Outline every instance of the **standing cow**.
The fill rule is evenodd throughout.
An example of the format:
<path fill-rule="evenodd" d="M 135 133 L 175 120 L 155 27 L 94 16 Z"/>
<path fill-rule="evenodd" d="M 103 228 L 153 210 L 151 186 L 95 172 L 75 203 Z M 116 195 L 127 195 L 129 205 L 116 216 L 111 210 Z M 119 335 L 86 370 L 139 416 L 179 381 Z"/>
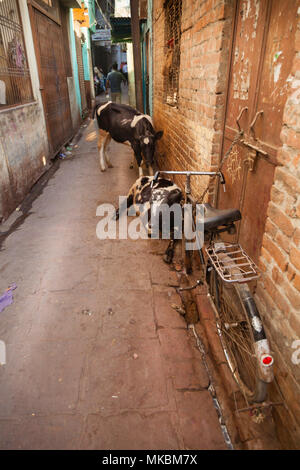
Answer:
<path fill-rule="evenodd" d="M 162 137 L 163 131 L 155 132 L 151 116 L 141 113 L 135 109 L 127 105 L 114 103 L 110 101 L 104 104 L 99 104 L 94 108 L 93 117 L 96 115 L 99 129 L 98 150 L 99 150 L 100 166 L 101 171 L 106 171 L 106 166 L 113 167 L 107 154 L 107 147 L 112 137 L 116 142 L 123 143 L 127 141 L 131 144 L 139 169 L 139 176 L 143 176 L 142 163 L 142 159 L 153 176 L 153 170 L 155 147 L 156 141 Z"/>

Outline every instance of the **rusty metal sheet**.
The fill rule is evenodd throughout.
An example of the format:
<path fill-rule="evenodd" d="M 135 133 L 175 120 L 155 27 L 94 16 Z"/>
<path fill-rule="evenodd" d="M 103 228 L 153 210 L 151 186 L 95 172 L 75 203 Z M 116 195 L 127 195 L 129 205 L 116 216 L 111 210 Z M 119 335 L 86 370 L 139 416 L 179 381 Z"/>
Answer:
<path fill-rule="evenodd" d="M 292 63 L 292 47 L 296 28 L 297 10 L 294 0 L 238 0 L 237 4 L 233 38 L 231 65 L 228 84 L 228 94 L 222 155 L 224 155 L 232 142 L 238 129 L 237 118 L 240 114 L 239 124 L 244 131 L 243 141 L 233 147 L 230 157 L 223 166 L 226 180 L 226 194 L 219 188 L 218 203 L 219 208 L 240 208 L 243 217 L 238 226 L 237 239 L 253 259 L 258 262 L 262 242 L 271 187 L 273 183 L 277 149 L 281 144 L 279 136 L 282 123 L 283 112 L 289 88 L 289 79 Z"/>

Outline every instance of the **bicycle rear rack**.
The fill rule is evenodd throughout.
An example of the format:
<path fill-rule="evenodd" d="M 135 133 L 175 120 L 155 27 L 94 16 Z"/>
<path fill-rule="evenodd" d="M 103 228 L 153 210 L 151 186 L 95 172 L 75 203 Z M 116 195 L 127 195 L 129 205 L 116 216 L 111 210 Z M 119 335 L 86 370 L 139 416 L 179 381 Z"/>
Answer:
<path fill-rule="evenodd" d="M 205 249 L 208 256 L 213 266 L 221 278 L 226 282 L 230 283 L 237 282 L 242 283 L 257 279 L 260 275 L 259 269 L 239 244 L 233 244 L 226 242 L 215 242 Z"/>

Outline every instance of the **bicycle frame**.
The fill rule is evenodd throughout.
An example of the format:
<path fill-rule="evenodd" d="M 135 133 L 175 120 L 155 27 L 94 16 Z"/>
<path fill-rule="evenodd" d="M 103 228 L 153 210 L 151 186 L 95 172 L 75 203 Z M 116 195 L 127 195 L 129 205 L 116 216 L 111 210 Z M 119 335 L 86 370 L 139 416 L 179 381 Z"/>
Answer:
<path fill-rule="evenodd" d="M 186 175 L 185 188 L 185 196 L 184 203 L 190 202 L 194 207 L 195 202 L 191 196 L 191 176 L 216 176 L 220 177 L 220 181 L 224 186 L 225 191 L 225 179 L 223 173 L 220 171 L 216 172 L 210 171 L 181 171 L 164 170 L 156 172 L 153 179 L 152 184 L 156 181 L 161 173 L 173 175 Z M 191 264 L 191 253 L 184 250 L 183 256 L 186 270 L 189 275 L 192 271 Z M 199 253 L 203 266 L 205 265 L 204 256 L 203 257 L 202 247 L 200 242 L 198 233 L 196 232 L 196 241 Z M 192 219 L 192 225 L 194 231 L 195 229 L 195 225 L 193 217 Z M 183 233 L 183 247 L 185 244 L 185 239 Z"/>
<path fill-rule="evenodd" d="M 220 182 L 225 185 L 225 179 L 223 174 L 221 171 L 217 172 L 205 171 L 169 171 L 171 170 L 166 171 L 162 170 L 164 171 L 157 171 L 154 176 L 153 182 L 155 182 L 161 173 L 173 175 L 185 175 L 186 177 L 185 192 L 185 203 L 191 194 L 190 177 L 195 175 L 206 176 L 219 176 L 220 178 Z"/>
<path fill-rule="evenodd" d="M 268 383 L 273 380 L 273 371 L 271 366 L 273 363 L 273 359 L 271 355 L 269 346 L 260 316 L 252 296 L 247 295 L 247 288 L 245 292 L 241 285 L 240 291 L 243 304 L 247 313 L 255 344 L 255 352 L 258 362 L 259 376 L 264 382 Z M 195 202 L 191 196 L 191 186 L 190 182 L 191 176 L 197 175 L 202 176 L 219 176 L 221 184 L 225 185 L 225 181 L 224 176 L 221 171 L 217 172 L 205 171 L 159 171 L 155 173 L 152 184 L 156 181 L 161 173 L 172 175 L 186 175 L 185 190 L 185 203 L 190 202 L 195 206 Z M 241 283 L 238 279 L 229 281 L 222 276 L 209 256 L 206 262 L 197 234 L 196 230 L 196 240 L 204 275 L 205 283 L 208 288 L 208 269 L 214 269 L 219 276 L 226 282 L 232 282 Z M 234 222 L 223 229 L 217 229 L 211 233 L 211 243 L 215 236 L 224 231 L 228 231 L 234 227 Z M 184 249 L 184 257 L 187 274 L 190 274 L 189 267 L 191 264 L 190 254 Z M 272 358 L 272 362 L 266 366 L 263 362 L 264 357 Z M 247 285 L 247 282 L 256 277 L 244 279 L 242 285 Z M 195 224 L 193 216 L 192 218 L 193 230 L 195 230 Z M 185 241 L 183 237 L 182 247 L 185 247 Z M 201 281 L 197 281 L 195 287 L 199 286 Z M 214 310 L 216 309 L 212 301 L 211 302 Z M 236 270 L 239 269 L 237 264 Z M 216 313 L 218 318 L 218 312 L 214 312 Z M 228 257 L 225 253 L 225 258 Z"/>

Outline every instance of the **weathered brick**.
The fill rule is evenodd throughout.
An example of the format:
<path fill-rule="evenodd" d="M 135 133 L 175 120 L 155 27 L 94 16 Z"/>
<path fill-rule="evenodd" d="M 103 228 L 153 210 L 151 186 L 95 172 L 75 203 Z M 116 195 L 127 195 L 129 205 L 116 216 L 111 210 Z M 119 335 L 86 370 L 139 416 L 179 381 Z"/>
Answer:
<path fill-rule="evenodd" d="M 292 165 L 293 165 L 295 169 L 299 169 L 300 159 L 300 153 L 299 153 L 293 157 L 292 161 Z"/>
<path fill-rule="evenodd" d="M 298 312 L 291 312 L 289 320 L 290 326 L 291 328 L 294 332 L 296 337 L 300 338 L 300 317 Z"/>
<path fill-rule="evenodd" d="M 283 143 L 295 149 L 300 149 L 300 133 L 295 131 L 295 130 L 290 128 L 284 127 L 281 133 L 281 139 Z M 300 60 L 299 63 L 300 65 Z"/>
<path fill-rule="evenodd" d="M 265 231 L 268 234 L 273 238 L 275 238 L 278 228 L 272 221 L 268 218 L 266 222 Z"/>
<path fill-rule="evenodd" d="M 291 153 L 289 149 L 287 148 L 282 147 L 282 148 L 278 150 L 277 158 L 280 164 L 286 165 L 290 163 L 291 161 Z"/>
<path fill-rule="evenodd" d="M 292 285 L 299 291 L 300 291 L 300 274 L 296 273 L 292 281 Z"/>
<path fill-rule="evenodd" d="M 274 265 L 272 272 L 272 277 L 275 283 L 278 284 L 282 284 L 284 281 L 284 276 L 282 275 L 282 271 L 281 271 L 275 266 Z"/>
<path fill-rule="evenodd" d="M 300 270 L 300 250 L 297 248 L 293 246 L 292 246 L 290 250 L 290 260 L 293 265 L 299 270 Z"/>
<path fill-rule="evenodd" d="M 285 198 L 285 194 L 273 185 L 271 191 L 271 199 L 273 203 L 277 205 L 281 205 L 283 202 Z"/>
<path fill-rule="evenodd" d="M 287 267 L 288 262 L 287 255 L 282 252 L 278 247 L 268 236 L 264 236 L 263 241 L 263 246 L 269 253 L 280 268 L 283 271 L 285 271 Z"/>
<path fill-rule="evenodd" d="M 280 209 L 272 203 L 270 203 L 268 209 L 268 216 L 270 217 L 274 224 L 278 226 L 287 236 L 292 236 L 292 235 L 294 231 L 294 227 L 289 217 Z"/>
<path fill-rule="evenodd" d="M 298 178 L 290 173 L 286 169 L 281 167 L 277 167 L 275 171 L 275 179 L 281 182 L 285 185 L 285 190 L 290 194 L 293 196 L 295 193 L 300 193 L 300 183 Z"/>
<path fill-rule="evenodd" d="M 300 246 L 300 228 L 296 228 L 293 236 L 293 241 L 296 246 Z"/>
<path fill-rule="evenodd" d="M 299 311 L 300 309 L 300 297 L 299 293 L 290 283 L 285 281 L 285 282 L 282 283 L 282 286 L 288 299 L 293 307 L 295 309 Z"/>
<path fill-rule="evenodd" d="M 280 292 L 279 291 L 277 285 L 275 285 L 273 281 L 267 276 L 265 276 L 263 282 L 266 289 L 271 298 L 273 299 L 275 304 L 284 315 L 288 315 L 290 310 L 288 302 L 285 300 L 284 295 Z"/>
<path fill-rule="evenodd" d="M 213 23 L 219 20 L 224 19 L 225 15 L 225 7 L 222 3 L 214 10 L 210 11 L 206 11 L 205 13 L 196 24 L 194 28 L 195 28 L 195 32 L 197 32 L 204 28 L 208 25 L 213 22 Z"/>
<path fill-rule="evenodd" d="M 268 265 L 272 263 L 272 258 L 269 252 L 263 247 L 261 249 L 261 255 Z"/>
<path fill-rule="evenodd" d="M 279 247 L 283 249 L 285 252 L 289 253 L 290 246 L 290 242 L 291 238 L 284 235 L 281 231 L 277 231 L 276 235 L 274 238 Z"/>

